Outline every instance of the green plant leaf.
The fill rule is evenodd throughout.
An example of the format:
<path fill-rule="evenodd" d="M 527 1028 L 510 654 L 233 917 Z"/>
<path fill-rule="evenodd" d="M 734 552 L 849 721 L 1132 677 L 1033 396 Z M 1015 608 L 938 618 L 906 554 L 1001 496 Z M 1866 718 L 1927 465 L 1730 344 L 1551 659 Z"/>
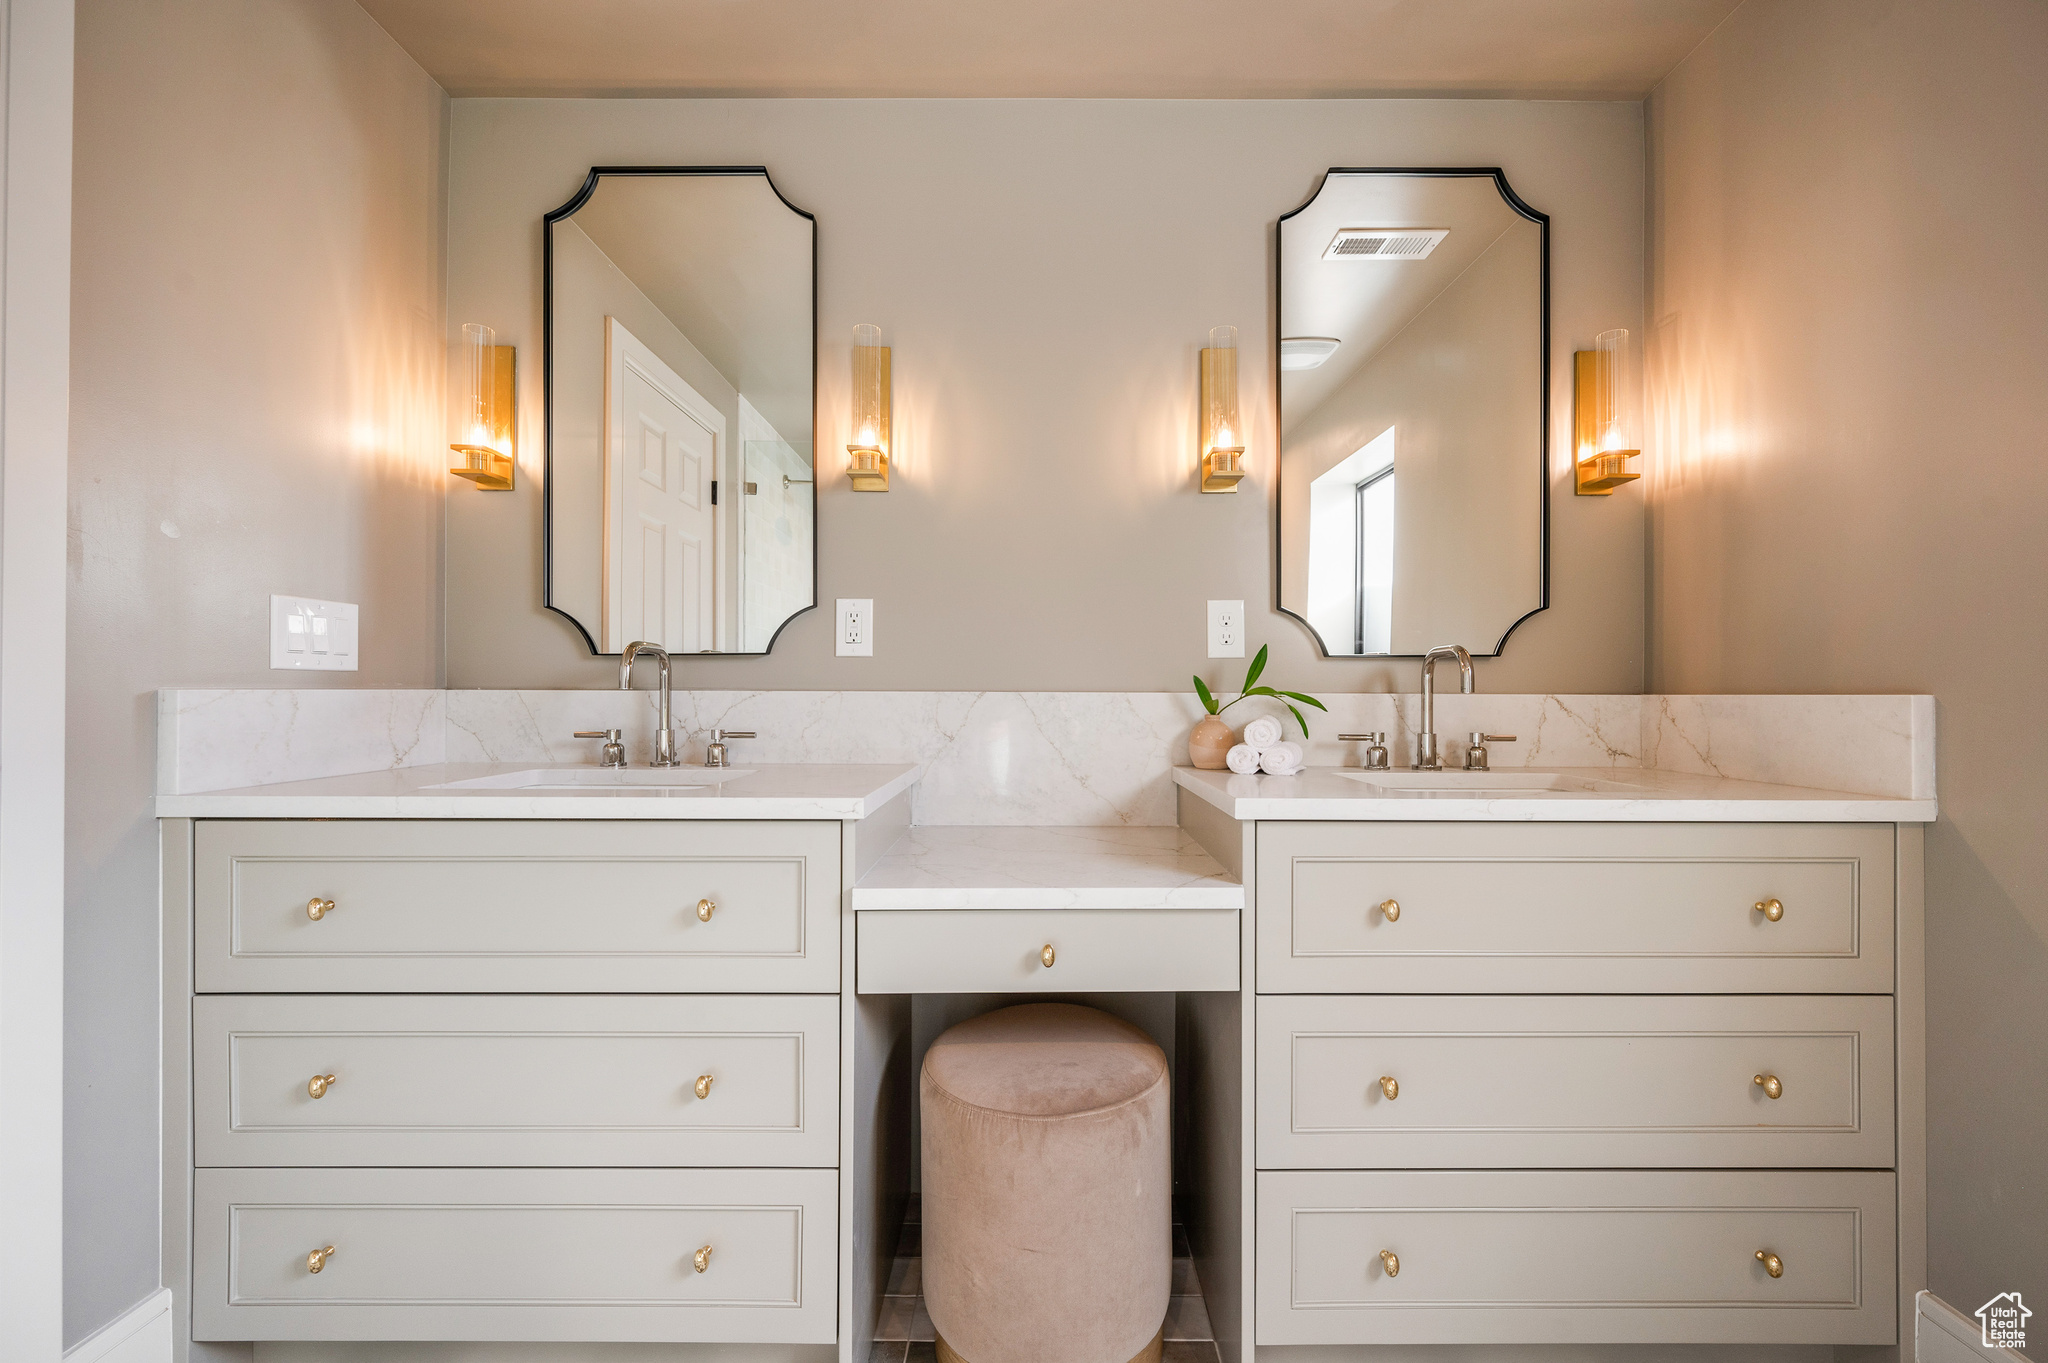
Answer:
<path fill-rule="evenodd" d="M 1282 690 L 1276 694 L 1298 701 L 1318 709 L 1327 711 L 1327 707 L 1321 702 L 1312 696 L 1302 693 Z"/>
<path fill-rule="evenodd" d="M 1208 714 L 1213 715 L 1218 713 L 1219 708 L 1212 693 L 1199 676 L 1194 676 L 1193 681 L 1198 696 Z"/>
<path fill-rule="evenodd" d="M 1268 646 L 1262 646 L 1251 663 L 1241 691 L 1249 692 L 1255 682 L 1266 666 L 1268 655 Z"/>
<path fill-rule="evenodd" d="M 1243 694 L 1247 696 L 1260 696 L 1276 698 L 1281 694 L 1270 687 L 1249 687 Z"/>
<path fill-rule="evenodd" d="M 1301 728 L 1304 739 L 1308 737 L 1309 732 L 1307 723 L 1301 711 L 1290 703 L 1287 707 L 1292 713 Z"/>

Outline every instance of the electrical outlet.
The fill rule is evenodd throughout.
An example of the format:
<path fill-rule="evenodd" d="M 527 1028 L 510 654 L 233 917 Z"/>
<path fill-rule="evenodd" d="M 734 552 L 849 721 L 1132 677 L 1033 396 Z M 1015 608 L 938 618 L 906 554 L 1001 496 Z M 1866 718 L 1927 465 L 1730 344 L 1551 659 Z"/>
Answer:
<path fill-rule="evenodd" d="M 873 657 L 873 637 L 874 615 L 872 599 L 839 599 L 837 603 L 837 618 L 836 655 L 846 657 Z"/>
<path fill-rule="evenodd" d="M 270 667 L 274 670 L 358 670 L 358 605 L 279 595 L 270 596 Z"/>
<path fill-rule="evenodd" d="M 1208 656 L 1212 658 L 1241 658 L 1245 656 L 1244 621 L 1244 603 L 1240 600 L 1212 600 L 1208 603 Z"/>

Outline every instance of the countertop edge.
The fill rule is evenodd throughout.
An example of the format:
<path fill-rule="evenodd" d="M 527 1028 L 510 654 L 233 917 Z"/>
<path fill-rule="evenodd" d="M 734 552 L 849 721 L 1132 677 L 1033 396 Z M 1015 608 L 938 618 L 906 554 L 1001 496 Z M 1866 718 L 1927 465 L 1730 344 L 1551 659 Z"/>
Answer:
<path fill-rule="evenodd" d="M 1291 797 L 1233 796 L 1202 780 L 1188 780 L 1175 768 L 1175 785 L 1237 821 L 1374 822 L 1807 822 L 1932 823 L 1939 817 L 1937 800 L 1823 792 L 1766 799 L 1665 796 L 1648 799 L 1619 796 L 1594 796 L 1576 799 L 1424 799 L 1393 797 Z"/>
<path fill-rule="evenodd" d="M 666 801 L 642 798 L 608 799 L 577 795 L 549 799 L 461 796 L 233 796 L 195 794 L 155 796 L 155 818 L 291 818 L 623 820 L 711 821 L 733 819 L 858 822 L 893 797 L 737 798 Z"/>

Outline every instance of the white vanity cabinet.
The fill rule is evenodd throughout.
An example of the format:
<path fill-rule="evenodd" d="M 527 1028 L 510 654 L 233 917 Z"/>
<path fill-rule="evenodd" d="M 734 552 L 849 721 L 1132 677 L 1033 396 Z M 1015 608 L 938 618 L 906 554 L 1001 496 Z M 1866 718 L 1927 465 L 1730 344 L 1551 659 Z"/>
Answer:
<path fill-rule="evenodd" d="M 1410 813 L 1354 820 L 1236 818 L 1183 788 L 1181 822 L 1253 889 L 1242 1009 L 1196 1017 L 1203 1049 L 1247 1055 L 1236 1106 L 1219 1085 L 1204 1101 L 1203 1121 L 1241 1123 L 1246 1151 L 1236 1184 L 1220 1164 L 1198 1195 L 1197 1257 L 1227 1359 L 1281 1358 L 1295 1345 L 1366 1363 L 1412 1345 L 1465 1346 L 1473 1359 L 1513 1357 L 1513 1346 L 1582 1345 L 1585 1359 L 1622 1363 L 1632 1345 L 1698 1345 L 1701 1363 L 1732 1363 L 1760 1345 L 1899 1348 L 1924 1274 L 1924 1106 L 1919 825 L 1907 823 L 1600 821 L 1594 811 L 1431 821 Z"/>
<path fill-rule="evenodd" d="M 843 1007 L 842 905 L 852 833 L 827 820 L 224 819 L 166 820 L 167 1031 L 189 1055 L 172 1057 L 166 1085 L 168 1142 L 190 1138 L 187 1158 L 166 1164 L 166 1281 L 188 1274 L 192 1341 L 616 1341 L 831 1345 L 841 1340 Z"/>

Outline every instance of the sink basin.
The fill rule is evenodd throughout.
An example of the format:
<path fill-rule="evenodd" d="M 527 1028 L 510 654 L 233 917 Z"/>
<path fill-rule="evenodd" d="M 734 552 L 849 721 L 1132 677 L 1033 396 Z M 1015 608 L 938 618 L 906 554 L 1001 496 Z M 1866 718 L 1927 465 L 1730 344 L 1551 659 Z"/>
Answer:
<path fill-rule="evenodd" d="M 1356 769 L 1338 769 L 1335 774 L 1387 792 L 1446 794 L 1506 798 L 1560 794 L 1621 793 L 1642 792 L 1646 787 L 1620 782 L 1550 771 L 1529 770 L 1463 771 L 1368 771 Z"/>
<path fill-rule="evenodd" d="M 681 768 L 624 768 L 568 767 L 564 768 L 538 768 L 450 782 L 423 788 L 437 790 L 520 790 L 547 791 L 664 790 L 715 788 L 719 784 L 753 774 L 753 769 L 689 767 Z"/>

